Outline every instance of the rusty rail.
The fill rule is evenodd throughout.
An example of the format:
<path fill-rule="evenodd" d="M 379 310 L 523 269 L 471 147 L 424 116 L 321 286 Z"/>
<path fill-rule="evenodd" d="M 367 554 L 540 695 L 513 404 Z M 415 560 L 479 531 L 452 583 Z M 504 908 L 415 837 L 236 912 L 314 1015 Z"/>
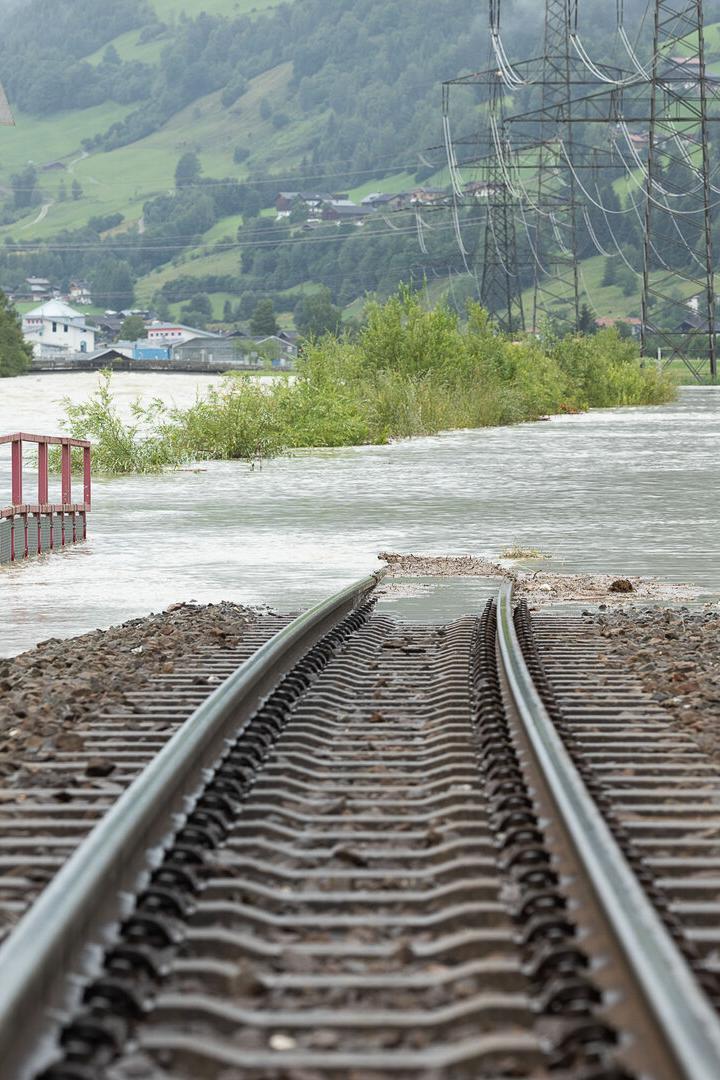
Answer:
<path fill-rule="evenodd" d="M 47 436 L 19 432 L 0 436 L 0 445 L 11 445 L 11 504 L 0 508 L 0 562 L 11 562 L 41 554 L 86 539 L 87 533 L 87 514 L 91 507 L 91 442 L 60 436 Z M 23 468 L 23 444 L 34 444 L 37 448 L 37 498 L 35 502 L 25 502 Z M 51 446 L 59 446 L 61 450 L 61 496 L 59 504 L 50 502 L 49 485 L 50 476 L 49 452 Z M 72 449 L 81 449 L 83 453 L 83 502 L 73 502 L 72 481 Z"/>

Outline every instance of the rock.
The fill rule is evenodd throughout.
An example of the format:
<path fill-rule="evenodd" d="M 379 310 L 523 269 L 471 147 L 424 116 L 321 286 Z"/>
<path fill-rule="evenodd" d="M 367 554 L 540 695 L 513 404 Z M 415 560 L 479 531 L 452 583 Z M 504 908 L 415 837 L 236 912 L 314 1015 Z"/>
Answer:
<path fill-rule="evenodd" d="M 348 847 L 339 847 L 333 853 L 334 857 L 349 865 L 357 867 L 367 867 L 367 860 L 362 853 L 354 850 Z"/>
<path fill-rule="evenodd" d="M 613 581 L 610 585 L 608 591 L 612 593 L 631 593 L 635 591 L 634 587 L 629 579 L 620 578 Z"/>
<path fill-rule="evenodd" d="M 92 758 L 87 762 L 85 772 L 88 777 L 104 777 L 109 776 L 115 769 L 117 765 L 105 758 Z"/>
<path fill-rule="evenodd" d="M 271 1036 L 269 1040 L 270 1048 L 276 1051 L 287 1051 L 295 1049 L 297 1046 L 297 1041 L 293 1038 L 284 1034 L 276 1033 Z"/>
<path fill-rule="evenodd" d="M 81 736 L 74 732 L 63 732 L 55 738 L 55 745 L 58 750 L 69 751 L 81 751 L 84 746 L 84 741 Z"/>

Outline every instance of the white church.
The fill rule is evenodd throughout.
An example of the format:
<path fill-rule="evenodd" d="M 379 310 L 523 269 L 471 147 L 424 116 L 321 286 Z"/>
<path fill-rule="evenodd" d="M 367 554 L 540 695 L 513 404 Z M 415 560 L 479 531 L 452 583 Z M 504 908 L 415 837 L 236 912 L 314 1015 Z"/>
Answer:
<path fill-rule="evenodd" d="M 87 325 L 83 314 L 61 300 L 53 299 L 26 313 L 22 319 L 23 334 L 27 342 L 31 344 L 37 354 L 48 349 L 79 353 L 92 353 L 95 349 L 96 331 Z"/>

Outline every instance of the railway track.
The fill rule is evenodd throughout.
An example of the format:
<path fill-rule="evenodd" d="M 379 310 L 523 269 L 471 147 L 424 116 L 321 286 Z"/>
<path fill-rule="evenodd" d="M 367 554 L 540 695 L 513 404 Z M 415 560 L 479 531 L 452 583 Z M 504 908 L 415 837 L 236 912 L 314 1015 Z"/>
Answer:
<path fill-rule="evenodd" d="M 20 761 L 16 772 L 5 777 L 0 788 L 0 944 L 85 837 L 198 706 L 247 659 L 290 621 L 287 617 L 265 616 L 245 629 L 242 641 L 233 648 L 208 646 L 197 651 L 193 660 L 172 673 L 154 675 L 143 690 L 126 693 L 124 702 L 72 726 L 57 749 L 37 760 Z"/>
<path fill-rule="evenodd" d="M 236 668 L 206 701 L 184 680 L 163 686 L 156 717 L 134 729 L 132 714 L 100 729 L 123 763 L 127 788 L 110 807 L 100 799 L 78 829 L 74 852 L 25 911 L 0 950 L 0 1074 L 4 1080 L 270 1080 L 340 1080 L 557 1077 L 578 1080 L 716 1080 L 720 1073 L 720 1024 L 716 978 L 717 776 L 696 749 L 670 729 L 665 715 L 624 672 L 608 670 L 590 628 L 577 620 L 535 619 L 503 589 L 481 614 L 465 614 L 446 625 L 399 622 L 374 606 L 372 577 L 289 623 Z M 61 816 L 50 830 L 47 807 L 37 803 L 22 819 L 27 860 L 39 833 L 50 846 L 71 831 Z M 24 862 L 0 881 L 0 912 L 31 876 Z"/>

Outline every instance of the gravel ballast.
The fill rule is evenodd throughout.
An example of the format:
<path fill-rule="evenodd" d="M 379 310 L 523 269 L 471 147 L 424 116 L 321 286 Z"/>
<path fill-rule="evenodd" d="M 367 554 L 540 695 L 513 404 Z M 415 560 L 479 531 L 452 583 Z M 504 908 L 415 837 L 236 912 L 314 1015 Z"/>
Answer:
<path fill-rule="evenodd" d="M 607 657 L 617 659 L 639 675 L 645 687 L 669 712 L 680 729 L 694 736 L 701 748 L 720 763 L 720 614 L 716 606 L 702 611 L 664 608 L 633 608 L 590 615 L 607 641 Z"/>
<path fill-rule="evenodd" d="M 133 620 L 105 631 L 98 630 L 69 640 L 50 639 L 18 657 L 0 660 L 0 785 L 19 770 L 40 761 L 57 750 L 74 750 L 75 726 L 113 706 L 127 704 L 126 695 L 143 689 L 154 675 L 175 672 L 204 645 L 229 650 L 237 646 L 246 628 L 259 618 L 258 613 L 234 603 L 207 605 L 177 604 L 160 614 Z"/>

